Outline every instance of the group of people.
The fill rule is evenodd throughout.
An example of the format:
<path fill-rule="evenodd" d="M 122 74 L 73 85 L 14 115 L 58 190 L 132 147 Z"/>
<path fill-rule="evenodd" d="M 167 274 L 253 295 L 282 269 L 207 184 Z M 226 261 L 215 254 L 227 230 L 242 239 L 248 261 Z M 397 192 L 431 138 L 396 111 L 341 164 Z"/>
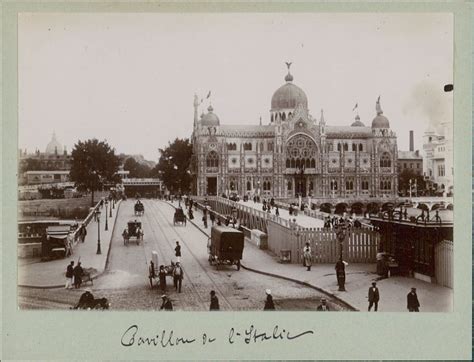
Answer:
<path fill-rule="evenodd" d="M 378 288 L 376 282 L 372 282 L 372 286 L 368 289 L 368 300 L 369 304 L 368 309 L 369 313 L 371 310 L 373 306 L 376 313 L 378 309 L 378 304 L 380 300 L 380 293 Z M 409 312 L 419 312 L 420 305 L 416 291 L 416 287 L 412 287 L 410 292 L 407 295 L 407 308 Z"/>
<path fill-rule="evenodd" d="M 262 210 L 265 212 L 271 213 L 272 209 L 275 209 L 275 215 L 278 216 L 279 216 L 279 210 L 278 206 L 275 205 L 275 202 L 273 198 L 272 198 L 268 201 L 264 199 L 263 202 Z"/>
<path fill-rule="evenodd" d="M 84 274 L 84 271 L 81 265 L 81 262 L 77 262 L 77 266 L 74 266 L 74 261 L 71 261 L 66 270 L 66 280 L 65 289 L 73 289 L 73 288 L 77 289 L 81 287 L 82 282 L 82 278 Z"/>
<path fill-rule="evenodd" d="M 327 216 L 324 220 L 324 228 L 336 228 L 341 224 L 346 224 L 347 227 L 361 228 L 362 227 L 362 223 L 357 219 L 353 221 L 350 219 L 342 217 L 332 216 L 333 217 Z"/>

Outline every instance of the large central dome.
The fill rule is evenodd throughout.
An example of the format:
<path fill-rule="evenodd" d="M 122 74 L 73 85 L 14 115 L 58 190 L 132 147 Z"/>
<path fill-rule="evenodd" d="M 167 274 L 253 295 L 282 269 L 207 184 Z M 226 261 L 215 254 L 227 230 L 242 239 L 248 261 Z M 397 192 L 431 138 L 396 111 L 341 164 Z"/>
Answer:
<path fill-rule="evenodd" d="M 294 109 L 298 104 L 302 104 L 305 109 L 308 107 L 308 102 L 307 97 L 305 93 L 301 88 L 297 86 L 292 83 L 294 77 L 289 73 L 285 76 L 286 83 L 282 86 L 276 90 L 272 97 L 271 104 L 271 110 L 290 109 Z"/>

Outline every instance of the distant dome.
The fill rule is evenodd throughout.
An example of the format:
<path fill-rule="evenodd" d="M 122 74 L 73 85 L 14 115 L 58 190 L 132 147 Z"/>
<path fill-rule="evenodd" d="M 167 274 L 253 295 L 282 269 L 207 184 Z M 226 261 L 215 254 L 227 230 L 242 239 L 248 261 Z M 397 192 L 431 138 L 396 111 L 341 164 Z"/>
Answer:
<path fill-rule="evenodd" d="M 58 154 L 62 154 L 63 152 L 63 146 L 57 141 L 55 133 L 53 133 L 52 139 L 47 145 L 45 153 L 48 154 L 53 154 L 57 153 Z"/>
<path fill-rule="evenodd" d="M 364 123 L 360 121 L 360 117 L 357 115 L 355 119 L 355 123 L 354 121 L 351 125 L 351 127 L 365 127 Z"/>
<path fill-rule="evenodd" d="M 204 126 L 218 126 L 220 125 L 220 121 L 217 115 L 213 113 L 213 107 L 210 105 L 208 108 L 208 113 L 203 116 L 201 121 L 201 125 Z"/>
<path fill-rule="evenodd" d="M 304 91 L 299 87 L 293 84 L 293 77 L 289 72 L 285 77 L 286 84 L 285 84 L 275 91 L 272 97 L 271 104 L 271 110 L 288 109 L 294 109 L 298 104 L 302 104 L 306 110 L 308 106 L 308 102 L 307 97 Z"/>

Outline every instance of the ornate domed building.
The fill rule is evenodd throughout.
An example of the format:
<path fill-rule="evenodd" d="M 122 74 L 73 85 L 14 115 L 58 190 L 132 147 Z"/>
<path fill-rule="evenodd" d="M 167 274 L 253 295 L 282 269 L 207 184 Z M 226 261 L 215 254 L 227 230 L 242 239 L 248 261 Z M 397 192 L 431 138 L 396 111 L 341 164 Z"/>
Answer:
<path fill-rule="evenodd" d="M 198 117 L 199 102 L 196 95 L 194 102 L 193 157 L 192 164 L 194 180 L 192 193 L 200 196 L 230 194 L 272 196 L 280 198 L 293 198 L 301 195 L 316 198 L 350 198 L 393 197 L 397 196 L 397 139 L 382 111 L 379 98 L 376 103 L 376 114 L 371 127 L 366 127 L 358 115 L 346 126 L 327 126 L 322 109 L 319 119 L 314 118 L 308 111 L 308 99 L 304 91 L 293 83 L 294 78 L 289 69 L 291 64 L 287 62 L 288 70 L 284 84 L 274 92 L 271 101 L 269 125 L 229 125 L 221 124 L 211 105 L 207 113 Z"/>

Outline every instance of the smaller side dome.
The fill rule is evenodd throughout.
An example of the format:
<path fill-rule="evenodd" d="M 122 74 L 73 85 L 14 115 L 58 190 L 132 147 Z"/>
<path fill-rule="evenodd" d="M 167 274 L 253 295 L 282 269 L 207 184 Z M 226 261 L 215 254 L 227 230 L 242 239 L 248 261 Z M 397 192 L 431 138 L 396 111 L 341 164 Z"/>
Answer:
<path fill-rule="evenodd" d="M 218 117 L 214 112 L 213 114 L 213 108 L 211 104 L 208 108 L 208 113 L 203 116 L 201 120 L 201 125 L 204 126 L 218 126 L 220 125 L 220 121 Z"/>
<path fill-rule="evenodd" d="M 365 127 L 364 123 L 360 121 L 360 118 L 358 114 L 355 118 L 355 123 L 354 121 L 351 125 L 351 127 Z"/>

